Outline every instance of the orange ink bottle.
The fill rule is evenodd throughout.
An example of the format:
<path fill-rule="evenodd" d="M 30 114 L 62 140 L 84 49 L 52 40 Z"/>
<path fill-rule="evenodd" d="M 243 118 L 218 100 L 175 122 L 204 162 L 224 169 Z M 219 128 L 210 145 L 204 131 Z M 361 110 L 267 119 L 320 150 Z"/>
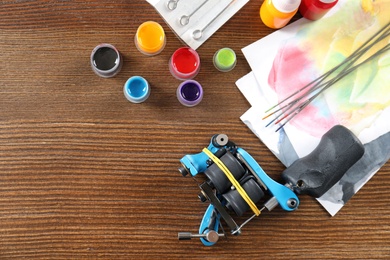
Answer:
<path fill-rule="evenodd" d="M 264 24 L 269 27 L 274 29 L 278 29 L 284 27 L 291 19 L 295 15 L 298 10 L 301 0 L 265 0 L 261 6 L 260 11 L 260 17 Z"/>
<path fill-rule="evenodd" d="M 159 54 L 164 48 L 166 43 L 166 39 L 164 30 L 161 25 L 156 22 L 152 21 L 148 21 L 141 24 L 138 28 L 135 37 L 135 44 L 138 50 L 142 53 L 146 55 L 151 56 Z"/>

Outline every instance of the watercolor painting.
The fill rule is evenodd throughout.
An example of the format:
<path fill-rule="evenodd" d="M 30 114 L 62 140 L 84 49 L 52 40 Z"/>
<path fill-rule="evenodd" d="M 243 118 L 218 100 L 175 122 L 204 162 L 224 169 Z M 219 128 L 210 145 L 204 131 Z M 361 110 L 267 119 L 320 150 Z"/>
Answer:
<path fill-rule="evenodd" d="M 268 78 L 268 84 L 277 94 L 280 100 L 296 91 L 340 63 L 368 39 L 383 27 L 390 22 L 390 1 L 347 1 L 341 9 L 333 15 L 311 24 L 300 29 L 294 37 L 286 41 L 278 51 Z M 321 136 L 324 130 L 330 129 L 334 124 L 342 124 L 354 129 L 359 132 L 368 125 L 373 123 L 380 112 L 390 105 L 390 87 L 383 82 L 390 82 L 390 51 L 362 66 L 330 87 L 321 98 L 316 99 L 294 118 L 291 122 L 295 127 L 313 136 Z M 363 60 L 389 43 L 390 37 L 383 40 L 371 48 L 360 60 Z M 313 121 L 317 123 L 313 128 Z"/>
<path fill-rule="evenodd" d="M 284 127 L 284 132 L 277 134 L 279 139 L 288 140 L 289 146 L 284 143 L 282 151 L 279 142 L 265 126 L 261 119 L 264 115 L 265 110 L 341 62 L 377 31 L 390 22 L 390 0 L 358 0 L 354 1 L 340 0 L 334 9 L 325 17 L 315 22 L 302 19 L 246 47 L 242 50 L 253 71 L 253 76 L 246 76 L 236 84 L 247 98 L 254 93 L 254 88 L 258 88 L 255 93 L 260 93 L 267 102 L 256 103 L 252 97 L 250 102 L 252 106 L 240 119 L 263 141 L 287 167 L 291 162 L 291 157 L 287 162 L 285 154 L 295 154 L 299 157 L 303 157 L 314 149 L 323 134 L 334 125 L 341 124 L 352 130 L 365 146 L 366 151 L 362 159 L 347 172 L 341 181 L 322 197 L 318 199 L 331 215 L 336 214 L 342 207 L 390 158 L 390 67 L 390 52 L 385 53 L 362 66 L 332 86 L 317 98 Z M 389 45 L 390 37 L 388 37 L 369 50 L 361 59 L 365 58 L 384 46 Z M 253 84 L 244 88 L 243 84 Z"/>

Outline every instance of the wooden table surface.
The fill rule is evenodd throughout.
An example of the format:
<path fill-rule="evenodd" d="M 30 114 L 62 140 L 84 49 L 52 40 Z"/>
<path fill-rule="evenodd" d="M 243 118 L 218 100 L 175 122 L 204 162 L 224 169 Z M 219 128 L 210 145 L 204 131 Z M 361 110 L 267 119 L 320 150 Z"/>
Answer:
<path fill-rule="evenodd" d="M 250 1 L 210 39 L 198 49 L 202 62 L 202 68 L 196 79 L 203 85 L 205 93 L 203 100 L 198 106 L 191 108 L 184 107 L 176 100 L 175 91 L 180 82 L 170 75 L 167 64 L 171 54 L 183 44 L 172 32 L 152 6 L 142 0 L 120 0 L 56 1 L 52 0 L 18 1 L 3 1 L 0 5 L 0 235 L 0 259 L 285 259 L 331 259 L 338 258 L 361 259 L 390 259 L 390 194 L 390 163 L 386 164 L 333 219 L 313 198 L 301 196 L 301 206 L 296 212 L 287 213 L 278 208 L 252 221 L 244 228 L 241 236 L 222 239 L 213 247 L 205 247 L 197 240 L 177 241 L 177 231 L 196 232 L 206 206 L 197 197 L 199 189 L 190 178 L 185 178 L 178 172 L 179 160 L 185 154 L 200 152 L 208 143 L 212 134 L 224 133 L 251 154 L 271 177 L 278 180 L 284 167 L 239 118 L 250 106 L 236 87 L 235 81 L 249 72 L 250 68 L 240 49 L 274 31 L 262 25 L 258 13 L 262 1 Z M 104 79 L 94 74 L 90 67 L 89 56 L 95 46 L 104 42 L 116 45 L 125 60 L 120 73 L 114 78 Z M 144 56 L 134 46 L 134 36 L 138 26 L 147 19 L 157 21 L 164 27 L 167 37 L 167 45 L 162 53 L 153 57 Z M 134 75 L 144 76 L 152 86 L 151 96 L 143 104 L 132 104 L 125 99 L 122 90 L 125 80 Z M 233 48 L 238 56 L 238 64 L 232 72 L 222 74 L 213 67 L 212 58 L 215 51 L 226 46 Z"/>

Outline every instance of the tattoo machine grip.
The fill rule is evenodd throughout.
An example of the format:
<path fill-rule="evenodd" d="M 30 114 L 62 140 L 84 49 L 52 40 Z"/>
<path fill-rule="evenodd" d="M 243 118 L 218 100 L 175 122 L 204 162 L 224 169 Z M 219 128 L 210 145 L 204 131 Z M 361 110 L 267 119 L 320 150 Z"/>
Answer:
<path fill-rule="evenodd" d="M 336 125 L 323 135 L 317 147 L 308 155 L 297 160 L 282 173 L 282 177 L 287 184 L 290 185 L 297 194 L 307 194 L 316 198 L 320 197 L 342 178 L 346 171 L 360 159 L 364 153 L 364 147 L 358 138 L 348 129 L 340 125 Z"/>

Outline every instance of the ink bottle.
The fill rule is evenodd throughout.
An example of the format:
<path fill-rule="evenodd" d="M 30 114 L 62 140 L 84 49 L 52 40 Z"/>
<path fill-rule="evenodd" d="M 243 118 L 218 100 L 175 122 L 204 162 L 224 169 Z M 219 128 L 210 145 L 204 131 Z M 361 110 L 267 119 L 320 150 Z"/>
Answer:
<path fill-rule="evenodd" d="M 310 20 L 317 20 L 321 18 L 333 7 L 337 4 L 338 0 L 302 0 L 302 2 L 299 8 L 299 11 L 302 16 Z"/>
<path fill-rule="evenodd" d="M 180 80 L 186 80 L 193 79 L 198 73 L 200 69 L 200 58 L 197 52 L 191 48 L 187 47 L 181 47 L 174 52 L 171 57 L 169 61 L 169 69 L 172 75 L 176 78 Z"/>
<path fill-rule="evenodd" d="M 142 53 L 148 56 L 158 55 L 164 48 L 166 44 L 166 38 L 164 30 L 160 24 L 156 22 L 152 21 L 148 21 L 141 24 L 138 28 L 135 37 L 135 44 L 138 50 Z"/>
<path fill-rule="evenodd" d="M 237 60 L 235 52 L 232 49 L 228 48 L 222 48 L 215 53 L 213 57 L 213 63 L 214 65 L 219 71 L 224 72 L 228 72 L 232 70 L 235 67 Z"/>
<path fill-rule="evenodd" d="M 151 89 L 149 84 L 147 80 L 144 78 L 140 76 L 134 76 L 130 78 L 129 78 L 124 85 L 123 91 L 125 96 L 127 100 L 133 103 L 141 103 L 147 100 L 150 94 Z"/>
<path fill-rule="evenodd" d="M 112 77 L 119 73 L 121 69 L 123 61 L 119 52 L 113 45 L 104 43 L 95 47 L 92 52 L 90 56 L 90 61 L 92 69 L 96 74 L 104 78 Z"/>
<path fill-rule="evenodd" d="M 260 17 L 264 24 L 268 27 L 274 29 L 278 29 L 284 27 L 292 18 L 298 10 L 301 0 L 265 0 L 261 6 L 260 11 Z"/>
<path fill-rule="evenodd" d="M 200 103 L 203 97 L 203 89 L 200 83 L 194 80 L 186 80 L 181 83 L 177 89 L 176 93 L 178 101 L 183 105 L 188 107 L 192 107 L 195 106 Z"/>

